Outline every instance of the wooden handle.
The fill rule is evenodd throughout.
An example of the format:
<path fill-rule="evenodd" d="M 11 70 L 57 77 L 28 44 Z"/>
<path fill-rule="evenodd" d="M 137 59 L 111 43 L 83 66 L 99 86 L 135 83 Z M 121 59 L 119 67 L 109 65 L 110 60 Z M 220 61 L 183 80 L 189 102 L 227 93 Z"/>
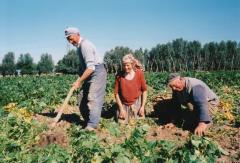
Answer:
<path fill-rule="evenodd" d="M 72 87 L 69 92 L 67 96 L 64 101 L 63 105 L 62 105 L 60 110 L 57 115 L 54 119 L 54 122 L 57 123 L 61 117 L 62 114 L 64 109 L 65 109 L 70 99 L 70 98 L 72 95 L 74 91 L 74 88 Z"/>

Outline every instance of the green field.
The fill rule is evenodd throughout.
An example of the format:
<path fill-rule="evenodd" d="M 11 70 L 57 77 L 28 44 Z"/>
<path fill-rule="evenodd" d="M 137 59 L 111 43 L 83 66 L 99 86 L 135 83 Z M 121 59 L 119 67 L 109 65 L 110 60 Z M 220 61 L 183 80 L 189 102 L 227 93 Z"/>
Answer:
<path fill-rule="evenodd" d="M 214 162 L 217 160 L 231 162 L 236 161 L 240 159 L 240 135 L 239 131 L 240 121 L 240 71 L 220 72 L 191 72 L 183 73 L 184 75 L 200 79 L 207 83 L 217 94 L 221 98 L 220 112 L 213 117 L 214 125 L 204 137 L 198 137 L 181 128 L 181 124 L 170 129 L 163 126 L 158 121 L 158 116 L 153 114 L 160 99 L 168 98 L 170 93 L 165 84 L 167 73 L 145 73 L 145 77 L 148 85 L 148 101 L 146 107 L 147 119 L 132 123 L 127 126 L 116 124 L 113 118 L 113 109 L 115 104 L 113 94 L 114 76 L 109 74 L 108 79 L 103 115 L 99 128 L 96 133 L 88 132 L 84 131 L 81 126 L 81 120 L 77 107 L 78 102 L 77 97 L 77 92 L 71 97 L 68 109 L 64 114 L 62 120 L 56 128 L 51 134 L 58 134 L 54 140 L 46 140 L 49 132 L 48 122 L 57 114 L 53 111 L 61 105 L 69 90 L 72 83 L 76 80 L 77 76 L 72 75 L 68 75 L 8 77 L 0 77 L 0 149 L 0 162 Z"/>

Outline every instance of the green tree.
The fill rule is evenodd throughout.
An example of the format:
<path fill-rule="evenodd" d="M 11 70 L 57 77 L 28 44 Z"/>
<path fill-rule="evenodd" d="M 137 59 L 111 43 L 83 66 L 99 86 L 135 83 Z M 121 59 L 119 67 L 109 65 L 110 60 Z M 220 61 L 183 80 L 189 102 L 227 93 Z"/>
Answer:
<path fill-rule="evenodd" d="M 17 69 L 19 69 L 22 75 L 27 74 L 35 74 L 36 72 L 36 66 L 33 62 L 33 59 L 29 53 L 25 53 L 27 54 L 21 54 L 19 58 L 18 59 L 17 65 Z"/>
<path fill-rule="evenodd" d="M 209 45 L 208 47 L 209 53 L 208 68 L 208 70 L 215 70 L 216 64 L 217 58 L 218 60 L 217 51 L 217 44 L 215 42 L 211 42 L 207 45 Z"/>
<path fill-rule="evenodd" d="M 226 68 L 226 62 L 227 64 L 226 59 L 227 61 L 226 54 L 226 43 L 223 41 L 222 40 L 219 44 L 217 51 L 217 53 L 219 58 L 218 67 L 217 65 L 217 70 L 225 70 Z"/>
<path fill-rule="evenodd" d="M 14 75 L 16 73 L 15 58 L 14 53 L 12 52 L 8 52 L 4 57 L 2 61 L 2 67 L 1 65 L 2 73 L 3 76 L 8 75 Z"/>
<path fill-rule="evenodd" d="M 147 49 L 143 50 L 144 49 L 140 48 L 134 51 L 134 53 L 135 58 L 137 58 L 141 63 L 144 67 L 145 71 L 146 70 L 147 58 L 148 53 Z"/>
<path fill-rule="evenodd" d="M 171 42 L 166 43 L 168 44 L 158 44 L 150 50 L 149 54 L 148 63 L 149 67 L 149 71 L 176 71 L 176 66 L 175 62 L 176 60 L 174 57 L 174 52 L 173 47 Z"/>
<path fill-rule="evenodd" d="M 46 53 L 47 54 L 42 54 L 41 57 L 40 61 L 38 62 L 37 69 L 39 73 L 39 74 L 44 73 L 51 73 L 53 71 L 54 65 L 52 57 L 50 54 Z"/>
<path fill-rule="evenodd" d="M 227 47 L 227 55 L 226 53 L 228 60 L 228 67 L 231 71 L 232 70 L 236 67 L 235 66 L 237 55 L 237 42 L 233 41 L 227 41 L 226 45 Z"/>
<path fill-rule="evenodd" d="M 56 70 L 54 71 L 59 72 L 66 74 L 78 74 L 79 72 L 79 57 L 76 52 L 76 50 L 71 50 L 67 53 L 68 54 L 64 56 L 62 60 L 58 61 L 58 62 L 55 68 Z"/>
<path fill-rule="evenodd" d="M 185 60 L 185 56 L 184 51 L 186 47 L 187 41 L 186 41 L 181 38 L 178 39 L 174 40 L 173 39 L 172 45 L 174 53 L 174 57 L 176 62 L 175 63 L 176 70 L 181 71 L 183 70 L 183 67 L 181 66 L 185 65 L 184 62 L 185 64 L 184 58 Z"/>
<path fill-rule="evenodd" d="M 156 46 L 152 48 L 149 52 L 148 63 L 147 63 L 149 66 L 149 71 L 158 71 L 159 69 L 159 64 L 158 64 L 160 56 L 159 58 L 159 53 L 160 49 L 159 51 L 161 45 L 159 44 L 156 45 Z"/>
<path fill-rule="evenodd" d="M 188 67 L 186 68 L 192 70 L 199 69 L 197 70 L 202 70 L 202 66 L 201 61 L 202 63 L 201 50 L 201 43 L 198 41 L 192 41 L 187 43 L 187 53 L 185 55 L 185 65 Z"/>
<path fill-rule="evenodd" d="M 237 69 L 240 69 L 240 43 L 239 41 L 237 48 L 237 60 L 236 58 L 237 65 Z"/>
<path fill-rule="evenodd" d="M 119 70 L 122 69 L 122 60 L 123 56 L 129 53 L 133 53 L 133 52 L 130 48 L 126 47 L 125 47 L 119 46 L 121 47 L 114 47 L 116 48 L 112 49 L 111 50 L 106 52 L 104 56 L 104 61 L 107 66 L 108 72 L 111 73 L 115 73 Z"/>

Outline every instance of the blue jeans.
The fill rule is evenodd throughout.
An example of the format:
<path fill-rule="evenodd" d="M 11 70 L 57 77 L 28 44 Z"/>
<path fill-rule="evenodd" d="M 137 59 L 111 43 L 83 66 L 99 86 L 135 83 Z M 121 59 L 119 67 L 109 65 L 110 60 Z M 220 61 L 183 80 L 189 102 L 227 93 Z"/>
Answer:
<path fill-rule="evenodd" d="M 101 113 L 104 101 L 105 91 L 106 86 L 107 74 L 106 70 L 103 64 L 102 64 L 94 66 L 96 67 L 94 71 L 91 75 L 83 84 L 79 94 L 79 108 L 82 115 L 87 126 L 89 126 L 93 128 L 97 128 L 99 121 L 100 121 Z"/>

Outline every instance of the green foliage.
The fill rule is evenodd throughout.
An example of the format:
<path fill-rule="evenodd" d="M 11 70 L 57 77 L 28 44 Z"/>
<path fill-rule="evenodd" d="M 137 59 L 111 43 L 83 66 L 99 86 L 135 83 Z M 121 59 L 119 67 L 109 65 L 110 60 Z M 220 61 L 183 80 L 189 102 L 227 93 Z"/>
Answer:
<path fill-rule="evenodd" d="M 33 62 L 33 59 L 29 53 L 25 53 L 27 54 L 21 54 L 20 57 L 19 56 L 16 66 L 17 64 L 17 69 L 19 69 L 20 70 L 22 75 L 27 74 L 36 74 L 36 66 Z"/>
<path fill-rule="evenodd" d="M 235 119 L 235 125 L 236 127 L 240 127 L 240 115 L 238 114 Z"/>
<path fill-rule="evenodd" d="M 121 46 L 119 47 L 114 47 L 116 48 L 112 49 L 111 50 L 106 52 L 104 58 L 104 62 L 106 63 L 107 67 L 109 73 L 115 73 L 122 69 L 122 57 L 127 54 L 130 53 L 132 53 L 132 50 L 130 48 L 126 47 L 121 47 Z"/>
<path fill-rule="evenodd" d="M 70 136 L 72 137 L 71 141 L 71 145 L 73 149 L 72 152 L 72 159 L 78 162 L 90 162 L 94 155 L 97 153 L 101 152 L 102 150 L 99 144 L 99 140 L 96 134 L 92 132 L 88 132 L 81 130 L 78 126 L 77 128 L 76 126 L 72 128 L 70 132 Z"/>
<path fill-rule="evenodd" d="M 111 135 L 118 137 L 121 133 L 119 126 L 119 124 L 111 120 L 112 121 L 110 121 L 106 119 L 102 119 L 100 123 L 101 127 L 101 128 L 105 128 L 109 130 L 107 131 L 109 131 Z"/>
<path fill-rule="evenodd" d="M 14 53 L 12 52 L 8 52 L 4 57 L 2 61 L 1 69 L 1 73 L 3 76 L 8 75 L 14 75 L 16 73 L 15 58 Z"/>
<path fill-rule="evenodd" d="M 36 136 L 45 129 L 44 128 L 34 123 L 30 124 L 25 122 L 12 114 L 7 114 L 3 112 L 3 108 L 1 108 L 0 129 L 0 152 L 1 150 L 0 157 L 0 162 L 26 162 L 24 161 L 27 157 L 32 159 L 34 158 L 32 153 L 34 153 L 34 149 L 31 150 L 31 147 L 34 145 Z M 37 153 L 35 153 L 36 155 L 37 157 Z"/>
<path fill-rule="evenodd" d="M 110 162 L 114 162 L 125 163 L 130 163 L 132 159 L 130 158 L 132 157 L 131 153 L 130 153 L 124 148 L 122 146 L 117 144 L 118 145 L 114 145 L 109 148 L 105 148 L 103 152 L 93 158 L 93 160 L 99 160 L 97 161 L 106 163 Z"/>
<path fill-rule="evenodd" d="M 46 76 L 6 77 L 0 79 L 0 144 L 0 162 L 89 162 L 93 161 L 106 162 L 215 162 L 217 158 L 223 154 L 227 155 L 227 152 L 225 151 L 212 140 L 206 137 L 200 137 L 192 136 L 187 141 L 180 144 L 164 140 L 147 141 L 146 137 L 148 133 L 148 126 L 143 125 L 147 123 L 139 123 L 136 128 L 131 129 L 132 132 L 130 136 L 116 123 L 111 120 L 107 120 L 103 119 L 100 124 L 102 130 L 106 130 L 110 138 L 101 140 L 95 133 L 85 131 L 77 126 L 73 125 L 69 131 L 70 144 L 68 148 L 63 148 L 57 145 L 51 145 L 41 148 L 34 145 L 37 142 L 39 133 L 46 129 L 36 122 L 27 123 L 13 114 L 4 112 L 3 106 L 11 102 L 17 103 L 20 108 L 24 106 L 28 109 L 37 113 L 41 112 L 44 108 L 55 108 L 56 105 L 61 104 L 67 93 L 71 85 L 77 77 L 69 75 L 61 76 Z M 184 72 L 183 75 L 186 76 L 195 77 L 204 81 L 217 92 L 220 97 L 227 100 L 230 99 L 234 102 L 232 112 L 235 118 L 233 123 L 238 127 L 240 122 L 239 117 L 239 96 L 240 86 L 239 80 L 240 75 L 238 71 L 230 72 Z M 167 73 L 144 73 L 148 84 L 157 93 L 166 89 L 165 81 L 167 77 Z M 107 95 L 112 93 L 115 79 L 113 75 L 108 75 Z M 112 138 L 117 139 L 125 133 L 127 138 L 122 143 L 116 144 L 111 143 Z M 224 93 L 223 85 L 229 87 L 228 93 Z M 77 105 L 74 99 L 72 105 Z M 110 100 L 109 103 L 114 104 Z"/>
<path fill-rule="evenodd" d="M 52 56 L 50 54 L 46 53 L 47 54 L 42 54 L 41 57 L 40 61 L 38 62 L 37 69 L 39 74 L 44 73 L 51 73 L 53 71 L 54 65 L 52 58 Z"/>
<path fill-rule="evenodd" d="M 203 45 L 198 41 L 188 41 L 181 38 L 178 38 L 174 40 L 165 44 L 158 44 L 149 50 L 144 50 L 144 51 L 140 48 L 134 51 L 126 47 L 118 47 L 118 46 L 111 50 L 106 52 L 105 55 L 104 60 L 107 65 L 108 69 L 110 73 L 115 73 L 121 68 L 121 60 L 123 56 L 129 53 L 133 53 L 136 58 L 140 60 L 143 65 L 144 63 L 145 70 L 151 72 L 161 72 L 168 71 L 166 72 L 187 71 L 199 71 L 234 70 L 239 70 L 240 66 L 240 49 L 237 45 L 236 41 L 232 41 L 210 42 Z"/>
<path fill-rule="evenodd" d="M 215 162 L 216 159 L 220 156 L 221 156 L 221 153 L 225 153 L 215 142 L 208 138 L 205 137 L 201 138 L 203 137 L 192 136 L 186 144 L 178 149 L 175 155 L 176 158 L 178 158 L 178 161 L 189 162 L 207 162 L 205 163 L 211 162 Z"/>
<path fill-rule="evenodd" d="M 106 93 L 108 94 L 113 92 L 115 80 L 115 76 L 111 74 L 110 73 L 107 77 Z"/>
<path fill-rule="evenodd" d="M 190 162 L 214 162 L 222 153 L 226 154 L 226 152 L 222 149 L 213 141 L 205 137 L 201 138 L 201 137 L 192 136 L 187 142 L 179 147 L 175 143 L 163 140 L 159 141 L 147 141 L 145 137 L 148 131 L 149 126 L 145 125 L 139 126 L 135 128 L 129 138 L 126 139 L 124 143 L 120 144 L 110 145 L 104 144 L 106 145 L 101 144 L 99 139 L 96 133 L 85 131 L 75 125 L 69 130 L 70 142 L 70 148 L 66 149 L 56 145 L 51 145 L 41 148 L 33 145 L 37 136 L 42 130 L 39 126 L 28 124 L 10 114 L 4 114 L 1 120 L 0 137 L 1 144 L 0 145 L 0 161 L 3 162 L 68 162 L 66 161 L 75 162 L 89 162 L 93 161 L 104 162 L 131 162 L 134 160 L 138 162 Z"/>
<path fill-rule="evenodd" d="M 168 73 L 147 73 L 149 72 L 145 73 L 145 77 L 147 84 L 153 88 L 153 89 L 158 90 L 164 90 L 166 87 L 166 82 L 168 75 Z"/>
<path fill-rule="evenodd" d="M 30 110 L 34 112 L 41 112 L 45 108 L 50 108 L 54 109 L 58 105 L 62 103 L 62 101 L 66 96 L 69 90 L 71 85 L 76 78 L 76 76 L 72 76 L 42 76 L 41 77 L 37 76 L 15 77 L 2 78 L 0 81 L 0 92 L 1 90 L 0 99 L 0 107 L 12 102 L 16 103 L 22 107 L 26 107 Z"/>
<path fill-rule="evenodd" d="M 78 54 L 77 56 L 76 50 L 71 50 L 66 54 L 68 55 L 65 55 L 63 59 L 58 62 L 55 68 L 56 68 L 55 72 L 60 72 L 66 74 L 78 74 L 79 68 L 79 63 L 80 65 Z"/>
<path fill-rule="evenodd" d="M 59 146 L 54 144 L 50 144 L 45 148 L 36 148 L 34 149 L 32 154 L 28 153 L 23 159 L 24 160 L 27 162 L 42 162 L 51 163 L 64 162 L 68 162 L 71 158 L 71 156 L 69 152 L 65 149 Z"/>
<path fill-rule="evenodd" d="M 148 126 L 141 126 L 143 127 L 136 128 L 133 132 L 130 138 L 126 140 L 124 144 L 123 143 L 123 147 L 127 149 L 137 157 L 141 160 L 144 158 L 147 152 L 146 152 L 148 149 L 147 143 L 145 141 L 144 136 L 147 132 L 147 130 Z"/>

